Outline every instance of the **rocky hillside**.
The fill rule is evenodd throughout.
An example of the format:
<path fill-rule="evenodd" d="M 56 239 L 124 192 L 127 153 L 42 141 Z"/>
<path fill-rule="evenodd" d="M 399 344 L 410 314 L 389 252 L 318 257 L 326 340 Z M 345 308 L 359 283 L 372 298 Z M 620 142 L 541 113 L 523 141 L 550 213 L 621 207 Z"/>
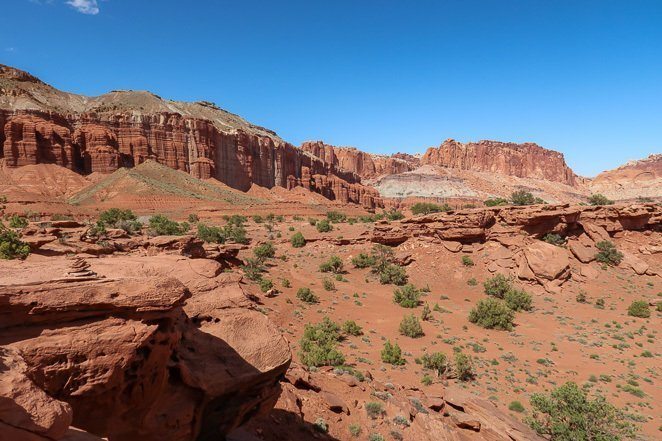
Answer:
<path fill-rule="evenodd" d="M 606 171 L 600 174 L 593 179 L 590 184 L 591 190 L 596 193 L 601 193 L 612 199 L 620 200 L 625 199 L 634 199 L 642 197 L 647 198 L 654 198 L 662 196 L 662 154 L 654 154 L 645 159 L 629 162 L 613 170 Z"/>
<path fill-rule="evenodd" d="M 167 100 L 145 91 L 114 91 L 98 97 L 87 97 L 60 91 L 25 72 L 0 64 L 0 146 L 0 158 L 9 167 L 46 163 L 59 165 L 80 173 L 110 173 L 122 167 L 132 167 L 150 159 L 202 179 L 214 178 L 236 189 L 246 191 L 254 184 L 267 188 L 280 187 L 291 189 L 300 186 L 320 193 L 330 199 L 361 204 L 370 208 L 382 205 L 375 191 L 362 185 L 358 174 L 345 171 L 280 139 L 274 132 L 255 125 L 208 102 L 185 103 Z"/>

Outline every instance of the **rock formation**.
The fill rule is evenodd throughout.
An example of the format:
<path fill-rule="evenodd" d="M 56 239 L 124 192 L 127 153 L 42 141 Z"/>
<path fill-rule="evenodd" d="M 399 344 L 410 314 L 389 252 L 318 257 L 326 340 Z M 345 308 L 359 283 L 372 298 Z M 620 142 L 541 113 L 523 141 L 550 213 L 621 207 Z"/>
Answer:
<path fill-rule="evenodd" d="M 448 138 L 437 148 L 429 148 L 421 159 L 421 164 L 436 165 L 456 169 L 482 171 L 519 177 L 542 179 L 574 186 L 578 184 L 578 178 L 565 162 L 563 155 L 557 151 L 548 150 L 533 143 L 516 144 L 485 140 L 464 144 Z"/>
<path fill-rule="evenodd" d="M 174 440 L 219 439 L 251 417 L 272 408 L 280 393 L 279 380 L 287 370 L 291 358 L 288 344 L 266 316 L 254 310 L 235 279 L 222 274 L 217 261 L 171 256 L 158 258 L 106 259 L 88 270 L 89 264 L 83 261 L 49 263 L 47 267 L 28 263 L 18 270 L 13 280 L 27 278 L 33 281 L 15 285 L 5 285 L 0 295 L 0 401 L 0 440 L 67 440 L 72 433 L 71 425 L 110 440 Z M 78 281 L 70 272 L 72 266 L 90 272 Z M 50 273 L 61 274 L 70 273 L 64 278 L 48 279 Z M 4 428 L 16 432 L 6 439 Z M 173 278 L 173 274 L 186 281 L 188 286 Z M 89 278 L 97 272 L 106 278 Z M 184 268 L 173 273 L 172 268 Z"/>
<path fill-rule="evenodd" d="M 287 188 L 301 186 L 342 202 L 360 203 L 369 208 L 382 205 L 377 192 L 362 185 L 359 175 L 343 170 L 280 139 L 274 132 L 258 127 L 207 102 L 185 103 L 164 100 L 148 92 L 116 91 L 93 99 L 58 91 L 26 73 L 6 66 L 0 66 L 0 158 L 10 167 L 47 163 L 56 164 L 81 173 L 111 173 L 121 167 L 132 167 L 150 159 L 202 179 L 214 178 L 234 188 L 245 191 L 253 184 L 269 188 L 276 186 Z"/>
<path fill-rule="evenodd" d="M 336 166 L 336 167 L 356 174 L 365 179 L 374 179 L 386 175 L 398 174 L 412 170 L 418 166 L 419 158 L 412 155 L 402 153 L 398 153 L 390 156 L 369 154 L 352 147 L 337 147 L 326 144 L 321 141 L 309 141 L 302 144 L 301 149 L 308 152 L 321 159 Z"/>
<path fill-rule="evenodd" d="M 629 162 L 618 168 L 601 173 L 592 180 L 589 185 L 592 192 L 603 194 L 609 198 L 617 200 L 644 198 L 657 198 L 662 197 L 662 154 L 654 154 L 645 159 Z"/>

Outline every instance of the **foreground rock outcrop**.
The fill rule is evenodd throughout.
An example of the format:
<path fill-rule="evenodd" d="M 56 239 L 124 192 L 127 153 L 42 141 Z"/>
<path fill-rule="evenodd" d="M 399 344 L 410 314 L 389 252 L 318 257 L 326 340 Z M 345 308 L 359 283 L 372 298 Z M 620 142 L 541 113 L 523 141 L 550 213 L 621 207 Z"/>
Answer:
<path fill-rule="evenodd" d="M 10 167 L 48 163 L 62 166 L 80 173 L 111 173 L 122 167 L 133 167 L 150 159 L 202 179 L 214 178 L 236 189 L 246 191 L 254 184 L 268 188 L 277 186 L 290 189 L 300 186 L 323 195 L 329 199 L 360 204 L 370 208 L 382 205 L 378 192 L 362 185 L 359 175 L 344 170 L 280 139 L 274 132 L 252 124 L 207 102 L 188 103 L 169 101 L 147 92 L 116 91 L 94 98 L 84 97 L 59 91 L 26 73 L 0 64 L 0 158 Z"/>
<path fill-rule="evenodd" d="M 219 439 L 254 416 L 271 409 L 280 395 L 279 381 L 290 363 L 289 346 L 268 318 L 254 309 L 235 278 L 221 274 L 219 263 L 208 259 L 190 259 L 173 255 L 159 257 L 111 257 L 91 264 L 81 260 L 24 264 L 14 279 L 24 281 L 17 285 L 5 285 L 0 294 L 0 351 L 3 367 L 0 371 L 0 422 L 20 431 L 15 440 L 68 439 L 71 425 L 110 440 L 165 440 Z M 193 262 L 194 267 L 181 266 L 188 261 Z M 173 278 L 173 274 L 181 277 L 187 284 Z M 5 284 L 7 276 L 4 272 L 0 277 Z M 177 266 L 185 271 L 172 272 Z"/>

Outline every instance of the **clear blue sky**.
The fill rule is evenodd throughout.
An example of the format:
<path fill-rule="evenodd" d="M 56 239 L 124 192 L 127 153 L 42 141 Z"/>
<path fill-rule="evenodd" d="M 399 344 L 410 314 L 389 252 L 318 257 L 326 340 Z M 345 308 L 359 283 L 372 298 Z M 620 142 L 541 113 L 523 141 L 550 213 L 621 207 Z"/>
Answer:
<path fill-rule="evenodd" d="M 28 70 L 59 89 L 96 96 L 112 89 L 146 89 L 164 97 L 181 100 L 209 100 L 251 121 L 275 130 L 285 139 L 295 144 L 314 138 L 338 145 L 352 145 L 374 153 L 419 152 L 450 137 L 463 141 L 486 139 L 521 142 L 531 141 L 564 153 L 569 164 L 580 174 L 590 176 L 628 160 L 662 152 L 662 1 L 558 0 L 337 0 L 333 1 L 215 0 L 3 0 L 0 33 L 0 62 Z"/>

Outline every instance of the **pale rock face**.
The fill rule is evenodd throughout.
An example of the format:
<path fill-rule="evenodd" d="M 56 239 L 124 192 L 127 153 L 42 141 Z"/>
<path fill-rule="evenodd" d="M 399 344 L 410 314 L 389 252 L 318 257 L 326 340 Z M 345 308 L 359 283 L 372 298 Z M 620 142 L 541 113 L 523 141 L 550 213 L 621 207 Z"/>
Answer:
<path fill-rule="evenodd" d="M 641 197 L 656 198 L 662 197 L 662 154 L 654 154 L 646 158 L 641 160 L 629 162 L 618 168 L 600 173 L 590 182 L 589 186 L 592 192 L 603 194 L 613 200 L 634 199 Z"/>

